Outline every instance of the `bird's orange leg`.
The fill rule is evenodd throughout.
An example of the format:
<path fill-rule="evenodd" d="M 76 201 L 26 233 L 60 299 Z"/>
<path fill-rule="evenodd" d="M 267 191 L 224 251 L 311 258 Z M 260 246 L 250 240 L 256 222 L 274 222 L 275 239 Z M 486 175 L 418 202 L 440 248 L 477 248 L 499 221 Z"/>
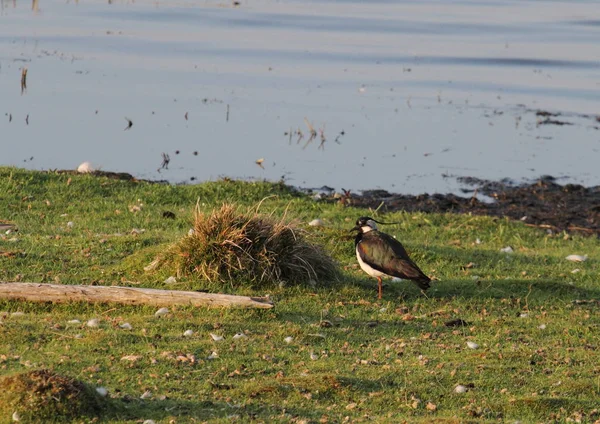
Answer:
<path fill-rule="evenodd" d="M 378 299 L 382 299 L 382 281 L 381 277 L 377 277 L 378 283 Z"/>

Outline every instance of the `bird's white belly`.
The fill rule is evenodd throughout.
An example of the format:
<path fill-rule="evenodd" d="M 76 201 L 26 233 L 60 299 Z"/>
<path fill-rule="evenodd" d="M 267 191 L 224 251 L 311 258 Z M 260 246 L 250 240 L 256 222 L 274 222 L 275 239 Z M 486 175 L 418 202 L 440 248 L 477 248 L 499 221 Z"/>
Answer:
<path fill-rule="evenodd" d="M 380 277 L 385 275 L 384 273 L 377 270 L 373 268 L 369 265 L 364 262 L 360 256 L 358 249 L 356 249 L 356 254 L 358 262 L 362 270 L 372 277 Z"/>

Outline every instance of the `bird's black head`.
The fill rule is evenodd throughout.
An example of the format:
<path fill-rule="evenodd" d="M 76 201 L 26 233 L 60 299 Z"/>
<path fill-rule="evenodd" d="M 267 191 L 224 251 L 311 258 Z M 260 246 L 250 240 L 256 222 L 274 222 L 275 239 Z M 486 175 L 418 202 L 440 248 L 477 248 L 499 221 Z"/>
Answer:
<path fill-rule="evenodd" d="M 349 231 L 359 231 L 362 233 L 366 233 L 373 230 L 377 230 L 377 227 L 376 222 L 373 218 L 369 217 L 361 217 L 356 221 L 356 225 Z"/>

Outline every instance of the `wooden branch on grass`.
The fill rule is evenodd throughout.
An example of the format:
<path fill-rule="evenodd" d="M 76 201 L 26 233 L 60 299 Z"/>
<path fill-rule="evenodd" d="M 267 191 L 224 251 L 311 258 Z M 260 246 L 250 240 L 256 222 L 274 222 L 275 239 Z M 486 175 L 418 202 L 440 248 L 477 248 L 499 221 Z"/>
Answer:
<path fill-rule="evenodd" d="M 185 305 L 215 307 L 262 308 L 272 308 L 273 304 L 268 298 L 206 293 L 197 292 L 112 286 L 99 286 L 65 285 L 34 283 L 0 282 L 0 298 L 40 302 L 47 302 L 62 303 L 78 301 L 92 303 L 112 302 L 129 305 L 152 305 L 156 306 Z"/>

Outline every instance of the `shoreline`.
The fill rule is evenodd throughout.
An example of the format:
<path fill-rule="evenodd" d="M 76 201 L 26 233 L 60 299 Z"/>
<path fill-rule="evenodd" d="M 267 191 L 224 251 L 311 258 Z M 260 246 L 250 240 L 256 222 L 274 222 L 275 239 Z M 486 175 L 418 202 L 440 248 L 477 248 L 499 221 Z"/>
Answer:
<path fill-rule="evenodd" d="M 313 197 L 315 201 L 336 202 L 348 206 L 369 208 L 384 212 L 393 212 L 403 210 L 409 212 L 444 213 L 466 213 L 508 218 L 521 221 L 527 226 L 542 228 L 551 233 L 565 231 L 600 236 L 600 186 L 587 187 L 577 184 L 558 184 L 556 178 L 551 176 L 543 176 L 533 182 L 517 184 L 505 181 L 492 181 L 469 177 L 459 177 L 458 181 L 473 189 L 464 191 L 474 193 L 465 197 L 454 194 L 428 193 L 413 195 L 394 193 L 379 189 L 373 190 L 362 190 L 360 195 L 349 190 L 341 194 L 325 186 L 321 189 L 307 189 L 290 185 L 281 180 L 280 183 L 309 195 L 321 191 Z M 94 171 L 90 175 L 122 180 L 146 182 L 156 184 L 173 184 L 165 180 L 151 180 L 139 179 L 126 172 Z M 83 175 L 75 170 L 40 171 L 41 172 L 75 175 Z M 477 198 L 477 194 L 489 197 L 491 202 L 485 202 Z M 193 184 L 202 184 L 200 180 Z"/>

